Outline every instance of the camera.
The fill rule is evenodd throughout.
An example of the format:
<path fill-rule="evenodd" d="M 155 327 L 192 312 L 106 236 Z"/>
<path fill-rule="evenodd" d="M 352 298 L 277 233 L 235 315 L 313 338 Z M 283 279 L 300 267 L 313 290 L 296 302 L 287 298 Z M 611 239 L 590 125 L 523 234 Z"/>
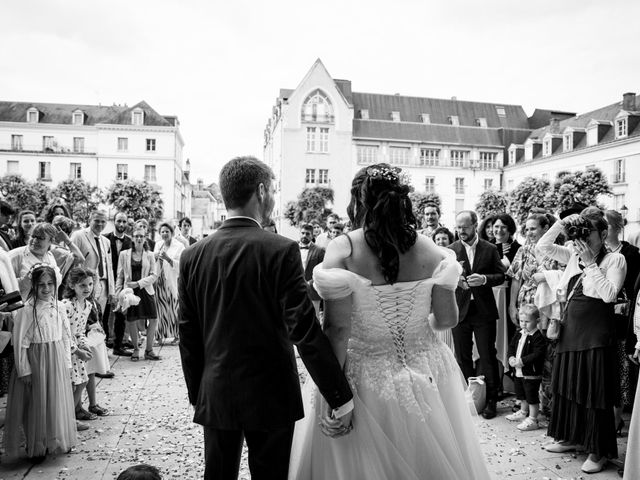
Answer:
<path fill-rule="evenodd" d="M 24 305 L 19 291 L 9 292 L 11 293 L 6 293 L 4 289 L 0 288 L 0 304 L 8 303 L 7 309 L 3 310 L 4 313 L 11 312 L 18 309 L 23 307 Z"/>
<path fill-rule="evenodd" d="M 566 230 L 569 240 L 581 240 L 586 241 L 590 235 L 592 228 L 591 224 L 587 220 L 580 218 L 577 224 L 574 224 L 567 227 Z"/>

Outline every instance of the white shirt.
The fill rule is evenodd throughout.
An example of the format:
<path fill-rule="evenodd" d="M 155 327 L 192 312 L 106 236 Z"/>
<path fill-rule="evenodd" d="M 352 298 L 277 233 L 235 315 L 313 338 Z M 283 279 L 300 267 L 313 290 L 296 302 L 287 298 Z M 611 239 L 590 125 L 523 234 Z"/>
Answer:
<path fill-rule="evenodd" d="M 534 334 L 537 329 L 529 333 L 526 329 L 521 329 L 521 336 L 519 340 L 517 348 L 515 357 L 517 360 L 521 359 L 523 349 L 527 339 L 527 336 Z M 524 376 L 522 371 L 522 367 L 516 367 L 516 377 L 522 378 Z"/>
<path fill-rule="evenodd" d="M 261 229 L 262 227 L 262 226 L 255 218 L 244 216 L 230 216 L 232 217 L 227 217 L 226 221 L 227 220 L 236 219 L 247 219 L 251 220 L 257 224 Z"/>
<path fill-rule="evenodd" d="M 585 296 L 601 299 L 608 304 L 616 301 L 618 293 L 623 286 L 626 275 L 626 261 L 623 255 L 616 253 L 608 253 L 598 266 L 594 263 L 584 268 L 583 291 Z M 556 222 L 540 239 L 536 246 L 536 255 L 542 257 L 546 255 L 567 265 L 557 286 L 560 296 L 568 294 L 567 288 L 570 278 L 582 272 L 579 265 L 580 258 L 575 252 L 573 248 L 554 244 L 555 239 L 564 229 L 562 222 Z"/>
<path fill-rule="evenodd" d="M 461 242 L 463 245 L 466 251 L 467 256 L 469 260 L 469 271 L 472 271 L 473 263 L 474 261 L 476 248 L 479 240 L 479 238 L 477 234 L 476 235 L 473 243 L 469 245 L 465 242 L 461 240 Z"/>
<path fill-rule="evenodd" d="M 299 244 L 300 249 L 300 253 L 303 266 L 303 269 L 306 269 L 308 260 L 309 252 L 309 245 L 305 245 Z M 304 247 L 306 248 L 301 248 Z"/>

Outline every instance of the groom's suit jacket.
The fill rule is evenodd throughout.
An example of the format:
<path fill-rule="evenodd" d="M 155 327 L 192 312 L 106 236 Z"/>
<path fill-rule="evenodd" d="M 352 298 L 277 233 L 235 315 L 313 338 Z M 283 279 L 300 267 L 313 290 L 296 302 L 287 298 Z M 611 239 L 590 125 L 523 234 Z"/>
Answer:
<path fill-rule="evenodd" d="M 473 264 L 471 266 L 464 246 L 460 240 L 453 243 L 448 247 L 456 253 L 457 260 L 461 263 L 463 270 L 463 275 L 468 276 L 474 273 L 485 275 L 487 280 L 486 284 L 478 287 L 472 287 L 468 289 L 457 287 L 455 292 L 459 313 L 460 322 L 464 321 L 468 311 L 472 293 L 478 311 L 489 320 L 495 321 L 499 316 L 492 289 L 493 286 L 501 285 L 505 279 L 505 268 L 500 259 L 496 245 L 478 238 Z"/>
<path fill-rule="evenodd" d="M 298 244 L 282 236 L 265 231 L 251 219 L 239 217 L 226 220 L 216 232 L 185 250 L 181 258 L 179 284 L 179 327 L 182 364 L 190 401 L 195 407 L 194 422 L 219 429 L 267 430 L 289 425 L 304 416 L 293 344 L 295 344 L 310 374 L 331 407 L 338 408 L 353 398 L 349 385 L 326 337 L 322 332 L 306 288 Z"/>

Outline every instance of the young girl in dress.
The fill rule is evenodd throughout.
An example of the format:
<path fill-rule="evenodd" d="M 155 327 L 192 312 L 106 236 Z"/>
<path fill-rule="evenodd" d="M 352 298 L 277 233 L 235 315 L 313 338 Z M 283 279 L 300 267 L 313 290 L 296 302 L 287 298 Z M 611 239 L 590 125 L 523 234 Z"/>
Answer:
<path fill-rule="evenodd" d="M 62 302 L 65 307 L 71 330 L 71 334 L 75 337 L 78 348 L 72 358 L 72 366 L 71 376 L 74 392 L 75 415 L 77 420 L 93 420 L 98 416 L 108 415 L 109 411 L 98 405 L 96 399 L 95 371 L 92 367 L 94 363 L 94 356 L 107 355 L 106 347 L 102 341 L 104 352 L 96 350 L 96 346 L 87 339 L 87 325 L 93 306 L 91 299 L 93 293 L 94 279 L 91 271 L 77 266 L 69 272 L 65 294 L 65 298 Z M 85 410 L 82 405 L 82 394 L 86 386 L 89 399 L 89 410 Z M 97 323 L 90 328 L 100 328 Z"/>
<path fill-rule="evenodd" d="M 26 453 L 34 461 L 42 461 L 47 453 L 51 454 L 68 452 L 76 443 L 76 426 L 73 405 L 73 395 L 69 378 L 72 352 L 77 348 L 71 334 L 65 308 L 56 300 L 57 284 L 55 270 L 47 265 L 35 265 L 31 271 L 31 286 L 25 307 L 17 312 L 13 329 L 16 370 L 12 374 L 7 402 L 4 438 L 6 455 L 17 458 L 23 434 L 26 438 Z"/>

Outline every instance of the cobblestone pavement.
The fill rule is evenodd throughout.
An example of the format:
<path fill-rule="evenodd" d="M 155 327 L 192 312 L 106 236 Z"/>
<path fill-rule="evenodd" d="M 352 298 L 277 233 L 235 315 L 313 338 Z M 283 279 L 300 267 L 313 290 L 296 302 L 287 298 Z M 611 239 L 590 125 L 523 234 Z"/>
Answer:
<path fill-rule="evenodd" d="M 36 480 L 113 479 L 128 466 L 140 463 L 148 463 L 156 466 L 161 470 L 164 479 L 202 479 L 203 469 L 203 438 L 201 428 L 192 423 L 192 410 L 188 403 L 180 365 L 178 347 L 165 346 L 158 350 L 163 359 L 158 362 L 141 360 L 135 363 L 126 358 L 112 357 L 115 379 L 100 380 L 98 388 L 99 403 L 111 411 L 111 415 L 89 422 L 92 429 L 78 433 L 79 443 L 72 453 L 47 458 L 42 464 L 34 466 L 24 460 L 13 464 L 0 464 L 0 480 L 17 479 Z M 611 465 L 603 472 L 593 475 L 585 475 L 579 470 L 585 455 L 565 454 L 551 454 L 542 449 L 542 445 L 551 440 L 544 435 L 545 429 L 522 433 L 503 417 L 511 411 L 512 402 L 508 400 L 499 403 L 499 417 L 491 421 L 477 420 L 477 429 L 490 472 L 495 480 L 573 479 L 586 478 L 597 480 L 618 479 L 617 466 Z M 244 451 L 239 479 L 250 479 Z M 623 460 L 626 445 L 626 436 L 619 439 L 620 455 Z M 4 419 L 4 397 L 0 402 L 0 422 Z M 624 417 L 628 425 L 628 414 Z"/>

